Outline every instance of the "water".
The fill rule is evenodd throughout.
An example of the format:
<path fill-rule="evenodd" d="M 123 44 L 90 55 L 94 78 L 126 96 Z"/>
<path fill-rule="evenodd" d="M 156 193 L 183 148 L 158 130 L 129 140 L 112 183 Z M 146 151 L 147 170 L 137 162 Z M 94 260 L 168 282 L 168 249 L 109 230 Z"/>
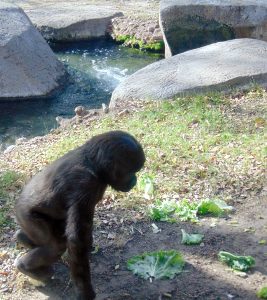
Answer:
<path fill-rule="evenodd" d="M 0 145 L 2 149 L 14 143 L 17 138 L 22 137 L 32 137 L 46 134 L 52 129 L 58 127 L 54 117 L 61 116 L 65 118 L 74 116 L 74 108 L 79 105 L 83 105 L 87 108 L 100 108 L 102 103 L 108 104 L 112 92 L 122 79 L 141 68 L 160 59 L 161 55 L 142 52 L 136 49 L 131 49 L 115 44 L 111 41 L 103 40 L 97 40 L 93 41 L 83 42 L 77 43 L 51 44 L 52 48 L 58 57 L 66 66 L 70 75 L 69 82 L 62 92 L 50 99 L 32 100 L 26 100 L 18 102 L 0 103 Z"/>

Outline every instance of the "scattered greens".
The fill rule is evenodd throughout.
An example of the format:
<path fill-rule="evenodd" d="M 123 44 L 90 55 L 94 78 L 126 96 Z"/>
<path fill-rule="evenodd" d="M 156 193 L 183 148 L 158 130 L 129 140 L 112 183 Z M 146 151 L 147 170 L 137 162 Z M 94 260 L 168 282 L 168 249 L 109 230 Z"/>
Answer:
<path fill-rule="evenodd" d="M 257 297 L 261 299 L 267 299 L 267 286 L 262 288 L 257 292 Z"/>
<path fill-rule="evenodd" d="M 152 220 L 159 221 L 176 222 L 177 220 L 186 221 L 191 221 L 196 222 L 197 220 L 197 204 L 193 202 L 191 202 L 187 200 L 186 199 L 178 202 L 174 199 L 168 200 L 170 199 L 166 199 L 162 201 L 159 200 L 155 201 L 155 204 L 151 205 L 149 209 L 149 215 Z"/>
<path fill-rule="evenodd" d="M 174 200 L 176 199 L 166 199 L 162 201 L 158 200 L 153 204 L 149 208 L 149 215 L 152 220 L 158 221 L 162 221 L 175 222 L 179 220 L 184 221 L 188 221 L 197 222 L 198 220 L 197 215 L 207 215 L 220 216 L 227 212 L 233 211 L 233 206 L 228 206 L 224 201 L 216 199 L 210 200 L 203 200 L 198 204 L 195 202 L 191 202 L 186 199 L 179 201 Z"/>
<path fill-rule="evenodd" d="M 182 233 L 182 244 L 189 245 L 197 245 L 201 243 L 204 237 L 204 235 L 202 234 L 191 234 L 185 233 L 187 232 L 183 229 L 181 229 Z"/>
<path fill-rule="evenodd" d="M 175 275 L 181 273 L 185 264 L 185 262 L 181 254 L 174 250 L 164 251 L 162 250 L 157 252 L 145 253 L 141 255 L 133 257 L 127 261 L 127 265 L 128 269 L 132 271 L 135 274 L 145 279 L 162 279 L 167 278 L 171 279 L 175 277 Z"/>
<path fill-rule="evenodd" d="M 143 192 L 144 192 L 144 198 L 149 200 L 153 198 L 154 190 L 153 176 L 147 175 L 146 174 L 142 176 L 138 183 L 138 189 Z"/>
<path fill-rule="evenodd" d="M 167 200 L 159 201 L 161 200 L 156 200 L 155 203 L 150 206 L 148 212 L 151 219 L 157 221 L 175 221 L 173 217 L 172 216 L 176 210 L 177 204 L 175 200 Z"/>
<path fill-rule="evenodd" d="M 249 270 L 255 263 L 255 261 L 253 257 L 249 256 L 238 256 L 224 251 L 220 251 L 218 255 L 220 261 L 221 261 L 225 263 L 233 269 L 239 271 L 245 272 Z"/>
<path fill-rule="evenodd" d="M 151 224 L 153 233 L 157 234 L 157 233 L 161 232 L 161 228 L 160 230 L 157 225 L 154 223 Z"/>
<path fill-rule="evenodd" d="M 198 207 L 198 214 L 201 215 L 207 215 L 209 214 L 215 216 L 220 216 L 224 214 L 226 212 L 230 212 L 234 209 L 233 208 L 232 206 L 228 206 L 224 201 L 218 199 L 208 200 L 210 199 L 206 200 L 201 201 L 201 202 Z"/>

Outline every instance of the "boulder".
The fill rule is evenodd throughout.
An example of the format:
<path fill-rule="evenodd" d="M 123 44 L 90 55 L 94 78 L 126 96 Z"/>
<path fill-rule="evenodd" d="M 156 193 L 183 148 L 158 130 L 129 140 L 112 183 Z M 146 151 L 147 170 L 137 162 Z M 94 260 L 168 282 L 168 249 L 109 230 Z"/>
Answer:
<path fill-rule="evenodd" d="M 75 4 L 66 2 L 56 2 L 33 6 L 27 3 L 23 5 L 25 11 L 33 23 L 41 33 L 45 39 L 57 41 L 74 41 L 102 37 L 106 35 L 108 29 L 111 23 L 111 19 L 117 16 L 121 16 L 123 14 L 111 6 L 100 6 L 83 3 L 79 3 Z"/>
<path fill-rule="evenodd" d="M 64 66 L 57 58 L 39 32 L 32 24 L 26 15 L 23 10 L 13 5 L 1 2 L 0 5 L 0 100 L 9 100 L 23 98 L 43 97 L 49 95 L 60 87 L 66 76 L 66 72 Z"/>
<path fill-rule="evenodd" d="M 123 101 L 153 99 L 151 100 L 169 99 L 187 94 L 199 92 L 218 91 L 227 91 L 235 87 L 247 87 L 252 83 L 257 83 L 267 85 L 267 42 L 253 39 L 237 39 L 228 41 L 216 43 L 196 49 L 185 52 L 149 65 L 126 78 L 114 91 L 111 98 L 110 107 L 122 106 Z"/>
<path fill-rule="evenodd" d="M 165 48 L 165 57 L 169 57 L 187 50 L 199 47 L 219 41 L 229 40 L 235 38 L 254 38 L 267 41 L 267 0 L 160 0 L 160 24 L 164 36 Z"/>

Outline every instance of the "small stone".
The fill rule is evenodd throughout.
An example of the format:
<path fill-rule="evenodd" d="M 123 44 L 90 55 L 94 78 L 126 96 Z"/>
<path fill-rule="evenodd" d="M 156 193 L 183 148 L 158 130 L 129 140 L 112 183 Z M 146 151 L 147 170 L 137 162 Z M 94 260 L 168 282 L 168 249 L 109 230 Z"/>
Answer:
<path fill-rule="evenodd" d="M 116 235 L 115 233 L 109 233 L 108 235 L 108 239 L 115 239 Z"/>
<path fill-rule="evenodd" d="M 239 271 L 234 270 L 234 273 L 238 276 L 242 278 L 247 278 L 248 277 L 247 273 Z"/>
<path fill-rule="evenodd" d="M 109 112 L 109 108 L 105 105 L 107 104 L 102 103 L 102 109 L 105 114 Z"/>
<path fill-rule="evenodd" d="M 28 140 L 24 137 L 20 137 L 22 138 L 18 138 L 16 141 L 16 145 L 22 144 L 24 142 Z"/>
<path fill-rule="evenodd" d="M 126 114 L 130 113 L 129 112 L 129 110 L 127 109 L 125 109 L 121 111 L 117 114 L 120 116 Z"/>
<path fill-rule="evenodd" d="M 3 288 L 2 287 L 1 292 L 7 293 L 8 291 L 9 293 L 9 288 L 7 287 Z"/>
<path fill-rule="evenodd" d="M 74 111 L 77 116 L 84 116 L 85 114 L 86 109 L 85 108 L 84 106 L 77 106 L 74 110 Z"/>
<path fill-rule="evenodd" d="M 10 152 L 16 148 L 16 146 L 14 145 L 10 145 L 9 148 L 8 146 L 4 152 L 4 154 L 10 153 Z"/>

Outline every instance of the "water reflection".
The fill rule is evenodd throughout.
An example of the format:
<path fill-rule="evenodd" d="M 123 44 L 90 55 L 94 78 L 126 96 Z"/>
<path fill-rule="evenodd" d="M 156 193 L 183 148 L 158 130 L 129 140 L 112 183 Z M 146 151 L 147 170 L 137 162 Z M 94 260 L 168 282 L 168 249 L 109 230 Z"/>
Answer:
<path fill-rule="evenodd" d="M 73 115 L 74 108 L 79 105 L 83 105 L 87 108 L 94 108 L 101 107 L 101 103 L 108 104 L 112 91 L 124 77 L 131 74 L 141 68 L 161 58 L 159 55 L 140 52 L 139 50 L 126 48 L 115 44 L 111 41 L 103 40 L 95 40 L 86 42 L 76 43 L 52 44 L 50 45 L 60 59 L 66 66 L 70 75 L 69 82 L 62 92 L 50 99 L 34 100 L 21 101 L 21 102 L 0 103 L 0 144 L 5 147 L 14 143 L 15 139 L 19 137 L 30 137 L 45 134 L 57 126 L 55 117 L 59 115 L 64 117 L 68 117 Z"/>

